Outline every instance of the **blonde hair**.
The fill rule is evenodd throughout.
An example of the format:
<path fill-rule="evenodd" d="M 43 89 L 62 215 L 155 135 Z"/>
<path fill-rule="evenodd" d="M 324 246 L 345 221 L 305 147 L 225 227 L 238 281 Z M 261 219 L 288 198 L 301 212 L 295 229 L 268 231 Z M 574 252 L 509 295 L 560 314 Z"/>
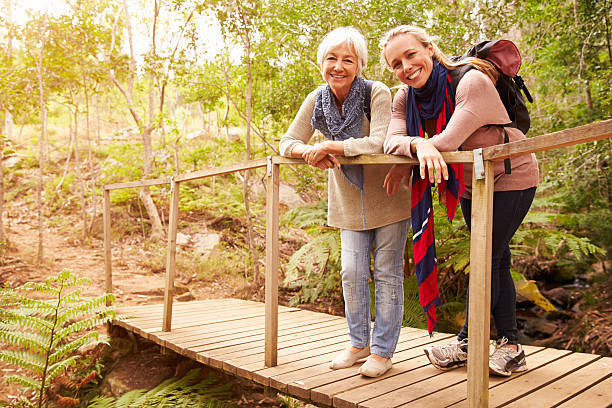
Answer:
<path fill-rule="evenodd" d="M 323 59 L 332 47 L 345 43 L 348 47 L 354 51 L 358 61 L 358 66 L 357 75 L 360 75 L 364 68 L 366 67 L 368 58 L 368 51 L 365 37 L 356 29 L 352 27 L 339 27 L 326 34 L 322 40 L 317 51 L 317 62 L 320 68 L 322 65 Z"/>
<path fill-rule="evenodd" d="M 400 35 L 405 34 L 411 35 L 425 47 L 431 44 L 433 48 L 433 58 L 448 70 L 453 70 L 460 66 L 471 64 L 477 69 L 485 74 L 496 84 L 499 75 L 494 65 L 488 61 L 481 59 L 472 57 L 468 57 L 456 62 L 451 61 L 448 56 L 441 51 L 436 44 L 433 37 L 430 37 L 424 29 L 415 26 L 407 25 L 400 25 L 388 31 L 380 41 L 379 46 L 381 50 L 381 62 L 389 68 L 389 64 L 385 57 L 385 48 L 392 39 Z"/>

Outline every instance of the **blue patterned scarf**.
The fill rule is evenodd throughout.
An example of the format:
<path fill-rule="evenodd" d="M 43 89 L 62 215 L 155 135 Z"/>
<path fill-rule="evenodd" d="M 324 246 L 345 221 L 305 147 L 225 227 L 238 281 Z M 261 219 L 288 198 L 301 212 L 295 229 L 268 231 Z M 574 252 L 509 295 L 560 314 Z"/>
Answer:
<path fill-rule="evenodd" d="M 311 121 L 311 126 L 315 129 L 319 130 L 326 138 L 336 141 L 343 141 L 352 138 L 361 138 L 362 125 L 364 113 L 364 102 L 366 82 L 362 77 L 356 77 L 352 84 L 346 99 L 342 106 L 342 114 L 340 114 L 336 103 L 336 99 L 329 85 L 323 85 L 319 88 Z M 363 165 L 342 165 L 341 169 L 344 175 L 350 183 L 359 189 L 364 194 L 364 174 Z"/>

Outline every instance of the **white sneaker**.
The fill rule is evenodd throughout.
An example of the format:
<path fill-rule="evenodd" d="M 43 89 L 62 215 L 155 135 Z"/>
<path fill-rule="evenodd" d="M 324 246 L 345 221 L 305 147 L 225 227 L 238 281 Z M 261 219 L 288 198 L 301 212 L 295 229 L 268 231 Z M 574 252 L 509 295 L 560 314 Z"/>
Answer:
<path fill-rule="evenodd" d="M 463 339 L 463 340 L 440 346 L 429 346 L 424 348 L 424 352 L 432 364 L 437 368 L 441 370 L 449 370 L 466 365 L 467 361 L 467 339 Z"/>
<path fill-rule="evenodd" d="M 370 355 L 370 351 L 369 346 L 365 348 L 356 353 L 351 352 L 349 348 L 344 350 L 331 361 L 330 366 L 331 369 L 338 369 L 350 367 L 354 365 L 358 360 L 368 357 Z"/>
<path fill-rule="evenodd" d="M 521 345 L 517 345 L 519 351 L 516 351 L 512 348 L 507 346 L 508 339 L 504 337 L 496 342 L 495 349 L 489 358 L 489 370 L 491 374 L 503 376 L 509 376 L 514 372 L 520 372 L 525 371 L 528 369 L 526 365 L 525 354 Z"/>

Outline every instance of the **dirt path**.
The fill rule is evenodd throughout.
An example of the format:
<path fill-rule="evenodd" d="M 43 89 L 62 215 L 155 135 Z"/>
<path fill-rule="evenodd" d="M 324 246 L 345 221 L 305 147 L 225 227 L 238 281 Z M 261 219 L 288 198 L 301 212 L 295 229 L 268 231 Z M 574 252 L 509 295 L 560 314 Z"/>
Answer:
<path fill-rule="evenodd" d="M 44 235 L 43 265 L 36 265 L 36 255 L 38 244 L 38 228 L 26 222 L 22 222 L 12 228 L 9 234 L 9 241 L 11 245 L 10 256 L 16 258 L 10 260 L 8 265 L 2 267 L 2 279 L 12 287 L 18 286 L 29 281 L 41 281 L 48 277 L 56 274 L 64 268 L 68 269 L 76 276 L 90 278 L 92 285 L 84 295 L 89 296 L 101 295 L 104 291 L 105 282 L 103 250 L 103 242 L 94 239 L 91 244 L 80 244 L 54 228 L 48 228 Z M 134 250 L 130 246 L 122 248 L 114 248 L 113 275 L 113 291 L 116 295 L 118 304 L 128 304 L 143 303 L 152 299 L 142 293 L 164 289 L 163 274 L 153 275 L 140 265 L 140 260 L 147 256 L 143 251 Z"/>
<path fill-rule="evenodd" d="M 11 213 L 10 226 L 7 230 L 10 244 L 4 265 L 0 266 L 0 284 L 17 287 L 31 281 L 44 281 L 47 277 L 55 275 L 64 268 L 69 269 L 76 277 L 85 277 L 91 279 L 91 285 L 82 296 L 98 296 L 104 293 L 105 282 L 103 241 L 92 238 L 91 243 L 83 244 L 61 231 L 59 227 L 48 226 L 44 233 L 44 261 L 42 265 L 37 265 L 36 259 L 38 244 L 38 226 L 36 220 L 25 207 L 13 206 Z M 112 254 L 113 260 L 113 292 L 117 298 L 115 305 L 131 305 L 162 302 L 165 282 L 163 265 L 152 270 L 149 262 L 151 255 L 144 250 L 144 243 L 135 241 L 128 243 L 113 242 Z M 194 299 L 228 297 L 234 294 L 235 288 L 221 282 L 204 282 L 195 280 L 189 284 L 189 294 Z M 10 374 L 28 374 L 0 361 L 0 401 L 7 401 L 21 394 L 20 387 L 14 384 L 6 385 L 3 379 Z M 178 280 L 177 284 L 187 289 L 182 281 Z"/>

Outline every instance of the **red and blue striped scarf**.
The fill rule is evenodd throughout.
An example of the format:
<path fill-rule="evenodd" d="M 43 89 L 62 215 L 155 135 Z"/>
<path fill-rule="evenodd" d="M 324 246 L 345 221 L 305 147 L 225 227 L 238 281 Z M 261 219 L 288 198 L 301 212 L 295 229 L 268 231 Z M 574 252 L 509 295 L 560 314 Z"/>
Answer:
<path fill-rule="evenodd" d="M 434 216 L 431 187 L 428 177 L 421 180 L 419 166 L 414 166 L 412 179 L 411 206 L 414 258 L 417 279 L 419 287 L 419 295 L 420 303 L 426 313 L 428 331 L 430 335 L 437 329 L 436 307 L 442 304 L 438 288 L 434 228 Z M 424 137 L 424 130 L 423 121 L 427 119 L 435 119 L 435 133 L 439 134 L 445 129 L 455 108 L 455 91 L 452 85 L 450 77 L 446 69 L 434 60 L 432 72 L 424 87 L 416 89 L 411 87 L 407 88 L 406 111 L 406 126 L 408 135 Z M 438 187 L 440 203 L 446 206 L 448 218 L 451 222 L 454 217 L 457 205 L 464 192 L 464 176 L 462 164 L 452 164 L 448 166 L 449 177 L 447 181 L 442 180 Z"/>

